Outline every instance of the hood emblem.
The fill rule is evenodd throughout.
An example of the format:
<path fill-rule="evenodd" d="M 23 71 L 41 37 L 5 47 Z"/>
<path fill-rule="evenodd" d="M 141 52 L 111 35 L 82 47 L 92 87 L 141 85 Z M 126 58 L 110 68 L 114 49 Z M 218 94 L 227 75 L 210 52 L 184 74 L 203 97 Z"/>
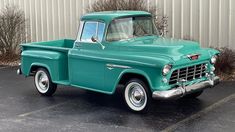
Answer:
<path fill-rule="evenodd" d="M 195 60 L 199 59 L 200 54 L 191 54 L 186 56 L 191 60 Z"/>

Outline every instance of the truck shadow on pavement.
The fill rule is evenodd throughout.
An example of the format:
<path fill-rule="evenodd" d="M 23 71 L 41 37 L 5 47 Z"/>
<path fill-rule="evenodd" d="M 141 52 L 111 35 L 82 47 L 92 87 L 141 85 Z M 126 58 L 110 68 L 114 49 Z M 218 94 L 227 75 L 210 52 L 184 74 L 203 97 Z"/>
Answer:
<path fill-rule="evenodd" d="M 204 108 L 208 105 L 203 99 L 183 99 L 163 101 L 157 100 L 153 100 L 150 108 L 148 113 L 142 114 L 136 113 L 129 111 L 125 105 L 124 100 L 120 92 L 121 91 L 117 92 L 113 95 L 107 95 L 99 93 L 83 90 L 78 90 L 71 93 L 65 90 L 68 88 L 64 88 L 54 96 L 60 96 L 66 98 L 73 98 L 72 101 L 62 108 L 68 107 L 66 109 L 71 112 L 68 113 L 74 117 L 80 117 L 80 114 L 87 114 L 86 118 L 91 119 L 86 121 L 90 123 L 96 123 L 110 125 L 115 125 L 140 129 L 146 128 L 152 130 L 161 130 L 168 126 L 173 124 L 191 115 L 196 113 Z M 61 110 L 60 116 L 67 110 Z M 70 111 L 73 109 L 74 113 Z"/>

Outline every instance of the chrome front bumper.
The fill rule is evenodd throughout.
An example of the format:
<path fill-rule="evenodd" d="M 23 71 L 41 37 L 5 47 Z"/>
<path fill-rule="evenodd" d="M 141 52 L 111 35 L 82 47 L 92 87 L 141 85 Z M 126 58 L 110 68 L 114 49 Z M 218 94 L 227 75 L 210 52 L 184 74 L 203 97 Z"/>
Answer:
<path fill-rule="evenodd" d="M 213 87 L 215 85 L 219 83 L 219 77 L 217 76 L 213 77 L 208 77 L 210 78 L 209 80 L 194 84 L 186 86 L 182 85 L 176 88 L 170 90 L 164 91 L 154 91 L 152 95 L 153 98 L 156 99 L 169 99 L 182 97 L 187 94 L 192 93 L 195 91 L 197 91 L 205 89 L 209 87 Z"/>

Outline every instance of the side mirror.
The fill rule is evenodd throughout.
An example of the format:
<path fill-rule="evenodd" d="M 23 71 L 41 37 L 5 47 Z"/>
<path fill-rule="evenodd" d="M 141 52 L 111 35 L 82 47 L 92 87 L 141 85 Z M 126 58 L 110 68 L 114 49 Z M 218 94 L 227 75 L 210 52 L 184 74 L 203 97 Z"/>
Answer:
<path fill-rule="evenodd" d="M 159 33 L 160 37 L 163 37 L 164 33 L 163 35 L 163 32 L 161 32 Z"/>
<path fill-rule="evenodd" d="M 97 37 L 93 36 L 91 38 L 92 43 L 93 42 L 98 42 L 98 41 Z"/>
<path fill-rule="evenodd" d="M 105 49 L 105 46 L 100 42 L 99 41 L 97 37 L 96 36 L 92 36 L 91 39 L 92 42 L 98 43 L 101 47 L 103 49 Z"/>

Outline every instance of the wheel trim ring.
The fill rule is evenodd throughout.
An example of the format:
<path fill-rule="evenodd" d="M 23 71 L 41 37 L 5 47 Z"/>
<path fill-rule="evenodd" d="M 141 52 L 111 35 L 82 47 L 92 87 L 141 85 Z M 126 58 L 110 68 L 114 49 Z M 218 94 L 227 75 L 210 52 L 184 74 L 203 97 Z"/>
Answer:
<path fill-rule="evenodd" d="M 35 83 L 37 90 L 41 93 L 46 93 L 48 91 L 49 87 L 49 79 L 47 75 L 44 71 L 38 71 L 35 76 Z"/>
<path fill-rule="evenodd" d="M 145 90 L 143 86 L 140 84 L 136 82 L 132 82 L 126 86 L 125 93 L 125 100 L 127 104 L 132 110 L 136 111 L 140 111 L 144 109 L 147 103 L 147 95 Z M 141 90 L 143 92 L 144 98 L 141 103 L 142 104 L 137 105 L 134 103 L 133 102 L 132 98 L 131 100 L 130 97 L 130 91 L 132 91 L 131 88 L 133 85 L 137 86 L 141 89 L 138 90 Z"/>

